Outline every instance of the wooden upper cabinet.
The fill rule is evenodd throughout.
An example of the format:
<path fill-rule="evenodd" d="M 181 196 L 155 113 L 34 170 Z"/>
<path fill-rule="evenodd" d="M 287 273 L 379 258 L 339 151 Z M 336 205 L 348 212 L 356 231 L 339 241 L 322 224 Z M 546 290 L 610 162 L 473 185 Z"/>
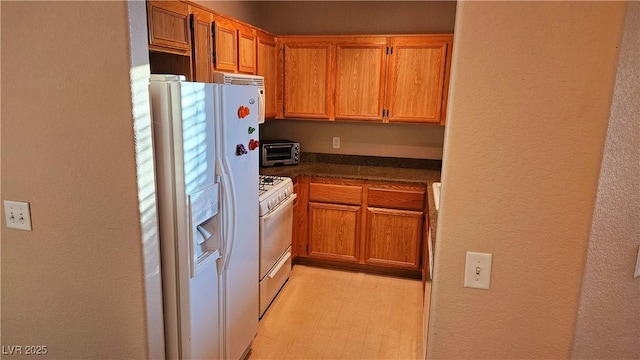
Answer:
<path fill-rule="evenodd" d="M 284 39 L 283 52 L 284 59 L 283 63 L 284 79 L 283 97 L 284 117 L 295 118 L 330 119 L 332 115 L 332 87 L 331 74 L 332 44 L 327 41 L 306 39 L 300 42 L 294 40 Z"/>
<path fill-rule="evenodd" d="M 211 13 L 192 7 L 191 12 L 192 53 L 193 80 L 200 82 L 213 82 L 212 45 L 212 17 Z"/>
<path fill-rule="evenodd" d="M 424 36 L 400 36 L 391 38 L 391 46 L 392 52 L 390 56 L 386 106 L 388 110 L 387 121 L 392 122 L 443 123 L 448 89 L 448 70 L 450 63 L 452 35 L 426 35 Z"/>
<path fill-rule="evenodd" d="M 188 55 L 191 48 L 189 26 L 189 13 L 187 4 L 177 1 L 147 1 L 148 29 L 150 50 L 159 50 L 181 54 Z"/>
<path fill-rule="evenodd" d="M 213 60 L 215 70 L 232 72 L 236 72 L 238 67 L 237 56 L 237 31 L 235 23 L 223 17 L 213 14 L 213 25 L 215 30 Z"/>
<path fill-rule="evenodd" d="M 277 116 L 277 74 L 278 70 L 277 53 L 277 48 L 276 41 L 274 37 L 266 33 L 258 31 L 256 44 L 256 74 L 264 77 L 265 89 L 265 118 L 273 118 Z"/>
<path fill-rule="evenodd" d="M 280 92 L 285 112 L 281 116 L 287 118 L 298 118 L 340 120 L 362 120 L 384 122 L 427 123 L 444 124 L 446 109 L 453 35 L 362 36 L 358 37 L 336 36 L 297 36 L 278 38 L 283 47 L 283 69 L 280 75 L 284 84 Z"/>
<path fill-rule="evenodd" d="M 254 29 L 240 24 L 236 24 L 238 28 L 238 71 L 243 73 L 254 74 L 256 73 L 256 34 Z"/>
<path fill-rule="evenodd" d="M 336 81 L 335 110 L 335 119 L 373 120 L 382 121 L 383 108 L 386 61 L 387 41 L 386 37 L 379 38 L 366 38 L 347 40 L 339 40 L 336 46 L 336 66 L 335 77 Z"/>

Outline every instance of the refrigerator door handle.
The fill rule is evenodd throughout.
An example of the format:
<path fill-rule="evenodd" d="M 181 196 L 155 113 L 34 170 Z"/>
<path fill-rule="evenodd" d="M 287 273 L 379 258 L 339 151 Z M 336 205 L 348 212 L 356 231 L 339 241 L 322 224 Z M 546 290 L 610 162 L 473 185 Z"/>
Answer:
<path fill-rule="evenodd" d="M 217 270 L 219 275 L 221 275 L 223 271 L 225 262 L 225 257 L 228 251 L 231 226 L 230 225 L 230 217 L 232 214 L 229 204 L 230 194 L 229 183 L 222 159 L 218 158 L 216 166 L 220 183 L 222 187 L 222 193 L 221 200 L 223 208 L 223 212 L 222 216 L 223 222 L 223 229 L 221 243 L 221 255 L 217 261 Z"/>
<path fill-rule="evenodd" d="M 237 228 L 237 207 L 236 192 L 234 186 L 234 182 L 233 175 L 230 170 L 230 168 L 227 157 L 224 157 L 223 160 L 224 169 L 229 181 L 228 182 L 228 193 L 230 194 L 229 198 L 231 202 L 231 208 L 229 212 L 232 215 L 226 218 L 230 220 L 229 221 L 230 235 L 227 243 L 228 247 L 225 251 L 223 262 L 223 269 L 228 270 L 230 258 L 233 252 L 233 249 L 236 238 Z"/>
<path fill-rule="evenodd" d="M 259 89 L 258 100 L 258 107 L 259 111 L 258 118 L 258 123 L 263 123 L 265 118 L 265 106 L 264 91 L 263 89 Z"/>

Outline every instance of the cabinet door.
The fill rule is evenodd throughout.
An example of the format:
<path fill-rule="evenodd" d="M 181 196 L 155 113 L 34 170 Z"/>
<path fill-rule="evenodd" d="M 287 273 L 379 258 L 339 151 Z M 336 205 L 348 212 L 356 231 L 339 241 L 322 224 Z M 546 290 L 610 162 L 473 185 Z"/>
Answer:
<path fill-rule="evenodd" d="M 308 256 L 314 257 L 349 262 L 358 262 L 359 254 L 359 243 L 361 210 L 361 206 L 343 205 L 309 202 L 309 223 Z"/>
<path fill-rule="evenodd" d="M 387 90 L 388 122 L 404 122 L 437 123 L 444 122 L 444 116 L 443 105 L 446 95 L 445 85 L 449 83 L 444 80 L 448 66 L 447 59 L 451 48 L 452 36 L 447 35 L 392 37 Z"/>
<path fill-rule="evenodd" d="M 199 82 L 213 82 L 212 69 L 212 29 L 211 14 L 205 11 L 192 7 L 191 10 L 192 50 L 192 58 L 193 80 Z"/>
<path fill-rule="evenodd" d="M 238 71 L 243 73 L 256 74 L 256 37 L 255 30 L 246 26 L 237 23 L 238 29 Z"/>
<path fill-rule="evenodd" d="M 382 121 L 385 75 L 386 64 L 387 38 L 365 38 L 358 40 L 337 42 L 336 51 L 336 69 L 335 74 L 336 82 L 335 119 L 345 119 Z"/>
<path fill-rule="evenodd" d="M 257 64 L 257 75 L 264 76 L 265 90 L 265 117 L 270 118 L 276 117 L 277 113 L 277 55 L 277 49 L 276 42 L 273 36 L 262 32 L 257 32 L 257 54 L 256 58 Z"/>
<path fill-rule="evenodd" d="M 374 208 L 369 207 L 367 213 L 367 237 L 365 247 L 366 251 L 365 262 L 369 264 L 418 270 L 420 265 L 420 252 L 422 239 L 423 217 L 423 212 L 390 209 Z"/>
<path fill-rule="evenodd" d="M 190 50 L 189 17 L 187 4 L 176 1 L 148 1 L 147 6 L 149 41 L 150 49 L 155 50 L 154 47 L 160 47 L 172 52 L 183 54 L 188 54 Z"/>
<path fill-rule="evenodd" d="M 284 117 L 295 118 L 329 119 L 332 115 L 331 106 L 332 90 L 330 78 L 331 68 L 332 45 L 328 42 L 284 42 Z"/>
<path fill-rule="evenodd" d="M 229 20 L 219 16 L 213 15 L 214 26 L 215 30 L 213 61 L 215 70 L 233 72 L 237 72 L 237 33 L 235 23 Z"/>

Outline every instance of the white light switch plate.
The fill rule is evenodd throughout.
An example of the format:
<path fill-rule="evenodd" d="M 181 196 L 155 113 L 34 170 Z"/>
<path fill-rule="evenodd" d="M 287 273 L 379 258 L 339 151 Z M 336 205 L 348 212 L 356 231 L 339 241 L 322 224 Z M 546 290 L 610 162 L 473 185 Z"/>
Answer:
<path fill-rule="evenodd" d="M 332 142 L 332 147 L 336 149 L 339 148 L 340 148 L 340 137 L 333 137 Z"/>
<path fill-rule="evenodd" d="M 492 254 L 472 252 L 466 252 L 464 287 L 483 289 L 490 289 L 490 281 L 492 261 Z"/>
<path fill-rule="evenodd" d="M 29 203 L 25 202 L 20 202 L 4 200 L 6 224 L 7 228 L 14 229 L 29 231 L 32 231 L 30 214 Z"/>

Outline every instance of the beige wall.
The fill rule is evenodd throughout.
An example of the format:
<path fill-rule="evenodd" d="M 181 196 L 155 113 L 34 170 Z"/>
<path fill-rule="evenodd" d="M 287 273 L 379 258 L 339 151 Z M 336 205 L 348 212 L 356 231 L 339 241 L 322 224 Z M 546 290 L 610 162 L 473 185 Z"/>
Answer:
<path fill-rule="evenodd" d="M 137 196 L 134 135 L 129 74 L 130 66 L 127 11 L 126 2 L 3 2 L 2 7 L 2 190 L 1 198 L 31 202 L 33 232 L 9 230 L 2 226 L 2 345 L 48 345 L 49 358 L 145 358 L 148 354 L 146 334 L 145 291 L 140 219 Z"/>
<path fill-rule="evenodd" d="M 640 359 L 640 278 L 633 278 L 640 239 L 640 2 L 630 2 L 628 8 L 612 106 L 612 111 L 608 129 L 588 252 L 586 269 L 582 284 L 581 296 L 572 355 L 573 359 Z"/>
<path fill-rule="evenodd" d="M 452 33 L 454 28 L 456 1 L 258 1 L 258 21 L 256 25 L 278 35 L 353 34 L 439 33 Z"/>
<path fill-rule="evenodd" d="M 277 139 L 284 138 L 300 142 L 302 151 L 307 152 L 378 156 L 431 159 L 441 159 L 444 136 L 444 127 L 435 125 L 385 124 L 368 124 L 344 122 L 322 123 L 311 121 L 287 120 L 267 120 L 265 124 L 261 125 L 261 139 Z M 332 148 L 332 139 L 335 135 L 340 137 L 341 147 L 337 149 Z"/>
<path fill-rule="evenodd" d="M 617 61 L 618 48 L 625 6 L 619 2 L 459 2 L 457 11 L 448 123 L 445 139 L 442 197 L 438 225 L 429 332 L 428 357 L 435 359 L 486 358 L 568 358 L 571 346 L 594 204 Z M 463 288 L 465 251 L 493 253 L 491 290 Z"/>
<path fill-rule="evenodd" d="M 258 26 L 279 35 L 292 34 L 386 34 L 419 33 L 452 33 L 454 25 L 456 2 L 452 1 L 266 1 L 258 3 Z M 310 152 L 398 157 L 441 159 L 444 134 L 444 126 L 348 123 L 342 122 L 330 123 L 314 121 L 268 121 L 261 128 L 261 139 L 286 138 L 300 142 L 303 151 Z M 332 139 L 335 135 L 341 138 L 341 149 L 332 149 Z"/>
<path fill-rule="evenodd" d="M 195 2 L 217 12 L 227 15 L 231 17 L 253 25 L 256 25 L 258 21 L 258 17 L 257 2 L 253 1 L 236 1 L 224 0 L 218 1 L 208 0 L 196 0 Z"/>

